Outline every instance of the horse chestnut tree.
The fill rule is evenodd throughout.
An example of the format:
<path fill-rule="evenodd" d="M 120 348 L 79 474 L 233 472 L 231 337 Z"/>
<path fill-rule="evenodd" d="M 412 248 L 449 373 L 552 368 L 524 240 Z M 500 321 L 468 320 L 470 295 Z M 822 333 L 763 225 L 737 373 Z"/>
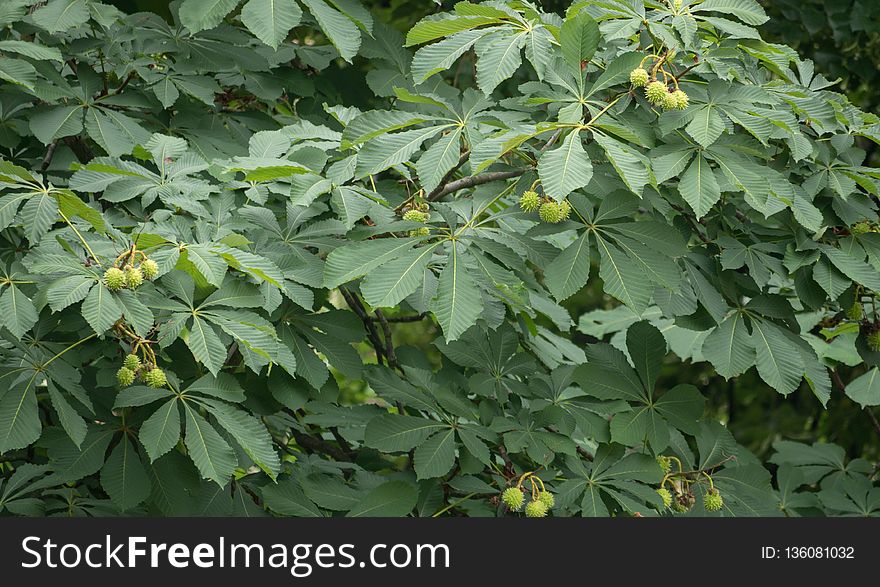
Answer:
<path fill-rule="evenodd" d="M 765 392 L 823 404 L 839 393 L 868 408 L 880 404 L 878 170 L 866 165 L 862 143 L 880 140 L 880 119 L 857 109 L 794 50 L 761 40 L 765 12 L 755 0 L 578 0 L 558 15 L 525 0 L 462 1 L 399 32 L 355 0 L 174 2 L 171 23 L 152 13 L 125 14 L 96 0 L 7 0 L 0 16 L 0 147 L 0 512 L 17 515 L 544 516 L 877 515 L 880 503 L 871 464 L 834 445 L 778 439 L 768 462 L 753 455 L 706 408 L 701 382 L 659 376 L 687 362 L 729 379 L 756 370 Z M 571 299 L 587 287 L 605 292 L 602 305 L 573 316 Z"/>

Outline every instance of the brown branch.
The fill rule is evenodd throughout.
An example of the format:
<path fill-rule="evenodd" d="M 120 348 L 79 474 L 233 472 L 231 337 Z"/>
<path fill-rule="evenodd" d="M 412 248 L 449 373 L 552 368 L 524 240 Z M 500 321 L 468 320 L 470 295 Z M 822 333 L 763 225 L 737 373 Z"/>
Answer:
<path fill-rule="evenodd" d="M 422 320 L 427 317 L 427 313 L 421 313 L 416 315 L 403 316 L 391 317 L 385 317 L 385 321 L 389 323 L 396 323 L 417 322 Z M 380 318 L 371 318 L 375 321 L 380 321 Z"/>
<path fill-rule="evenodd" d="M 136 75 L 136 71 L 132 70 L 126 77 L 122 82 L 113 92 L 114 95 L 120 93 L 129 83 Z"/>
<path fill-rule="evenodd" d="M 392 334 L 390 326 L 382 311 L 376 308 L 375 313 L 376 317 L 382 325 L 385 342 L 385 353 L 387 362 L 389 367 L 402 371 L 397 359 L 394 347 Z"/>
<path fill-rule="evenodd" d="M 429 193 L 425 198 L 429 201 L 433 201 L 437 198 L 439 193 L 441 192 L 457 170 L 467 161 L 470 153 L 466 150 L 461 156 L 458 162 L 443 177 L 436 188 Z"/>
<path fill-rule="evenodd" d="M 43 174 L 47 170 L 53 158 L 58 145 L 57 141 L 52 141 L 48 147 L 44 157 L 41 163 L 40 170 Z"/>
<path fill-rule="evenodd" d="M 78 160 L 82 163 L 87 163 L 93 159 L 94 155 L 92 150 L 82 137 L 78 136 L 70 136 L 63 139 L 68 146 L 74 153 Z"/>
<path fill-rule="evenodd" d="M 432 197 L 426 199 L 430 201 L 435 201 L 447 195 L 463 189 L 469 188 L 494 181 L 499 181 L 519 177 L 525 173 L 530 169 L 519 169 L 521 170 L 505 171 L 489 172 L 467 177 L 457 180 L 451 182 L 446 185 Z"/>
<path fill-rule="evenodd" d="M 321 438 L 312 436 L 291 428 L 291 434 L 298 445 L 303 448 L 309 450 L 323 453 L 338 461 L 351 461 L 350 457 L 344 450 Z"/>
<path fill-rule="evenodd" d="M 371 318 L 367 313 L 364 307 L 354 294 L 344 288 L 339 287 L 339 290 L 349 306 L 362 321 L 366 329 L 368 338 L 376 353 L 377 357 L 377 361 L 380 365 L 384 357 L 384 346 L 379 338 L 378 333 Z"/>

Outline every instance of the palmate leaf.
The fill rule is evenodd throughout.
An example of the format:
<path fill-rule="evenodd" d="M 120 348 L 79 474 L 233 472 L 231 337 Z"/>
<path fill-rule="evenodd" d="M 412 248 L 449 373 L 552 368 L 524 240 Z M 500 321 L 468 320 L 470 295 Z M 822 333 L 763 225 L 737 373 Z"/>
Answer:
<path fill-rule="evenodd" d="M 377 173 L 392 166 L 406 161 L 419 149 L 423 142 L 436 135 L 452 125 L 440 125 L 400 132 L 381 136 L 367 143 L 358 153 L 357 166 L 357 176 L 362 177 Z"/>
<path fill-rule="evenodd" d="M 765 381 L 783 395 L 787 395 L 793 391 L 799 386 L 804 370 L 804 362 L 798 350 L 788 339 L 777 325 L 773 323 L 759 320 L 752 323 L 752 343 L 756 352 L 756 364 L 758 372 Z"/>
<path fill-rule="evenodd" d="M 566 61 L 575 69 L 580 69 L 582 63 L 590 61 L 595 53 L 600 39 L 600 31 L 597 23 L 586 11 L 582 10 L 573 17 L 566 20 L 560 29 L 560 41 L 562 54 Z"/>
<path fill-rule="evenodd" d="M 378 450 L 389 452 L 403 452 L 408 451 L 418 446 L 430 436 L 445 427 L 443 423 L 418 417 L 388 414 L 370 420 L 365 430 L 364 440 L 367 445 Z"/>
<path fill-rule="evenodd" d="M 650 283 L 645 274 L 631 259 L 612 243 L 597 235 L 596 240 L 600 258 L 600 277 L 603 281 L 605 291 L 625 304 L 638 314 L 642 312 L 647 308 L 650 298 Z"/>
<path fill-rule="evenodd" d="M 428 149 L 419 159 L 416 164 L 416 169 L 423 189 L 427 192 L 433 191 L 440 183 L 443 178 L 455 165 L 459 159 L 462 128 L 458 127 L 451 132 L 443 136 Z"/>
<path fill-rule="evenodd" d="M 590 269 L 589 232 L 585 231 L 577 239 L 564 250 L 559 255 L 546 269 L 544 275 L 545 283 L 552 294 L 559 301 L 565 300 L 579 291 L 588 281 Z"/>
<path fill-rule="evenodd" d="M 717 203 L 721 196 L 720 188 L 713 171 L 708 162 L 703 156 L 697 155 L 680 179 L 678 188 L 683 198 L 690 206 L 694 212 L 697 219 L 701 218 Z"/>
<path fill-rule="evenodd" d="M 471 48 L 476 41 L 487 33 L 481 29 L 471 29 L 454 34 L 438 42 L 420 48 L 414 55 L 411 66 L 411 73 L 415 82 L 420 83 L 433 75 L 449 68 L 454 62 Z"/>
<path fill-rule="evenodd" d="M 435 434 L 419 445 L 414 454 L 414 468 L 418 479 L 425 479 L 439 477 L 449 472 L 453 467 L 455 460 L 455 437 L 454 430 L 450 428 Z"/>
<path fill-rule="evenodd" d="M 184 402 L 185 422 L 186 433 L 184 442 L 190 457 L 203 478 L 213 481 L 221 487 L 226 485 L 238 463 L 233 450 L 219 434 L 195 409 Z"/>
<path fill-rule="evenodd" d="M 538 163 L 538 172 L 542 187 L 546 194 L 558 201 L 562 201 L 570 193 L 587 185 L 592 177 L 593 171 L 592 164 L 583 147 L 579 131 L 575 130 L 567 136 L 559 147 L 543 154 Z"/>
<path fill-rule="evenodd" d="M 424 277 L 424 271 L 431 259 L 438 244 L 433 244 L 409 251 L 393 260 L 381 265 L 381 270 L 370 273 L 361 284 L 361 291 L 369 304 L 378 307 L 390 307 L 395 305 L 415 291 L 421 283 Z"/>
<path fill-rule="evenodd" d="M 845 389 L 846 395 L 858 403 L 863 407 L 880 405 L 880 368 L 874 367 L 866 373 L 857 378 L 848 384 Z"/>
<path fill-rule="evenodd" d="M 220 24 L 226 15 L 236 7 L 240 0 L 185 0 L 180 4 L 179 15 L 181 23 L 194 33 L 213 28 Z"/>
<path fill-rule="evenodd" d="M 518 69 L 522 62 L 521 50 L 526 40 L 526 33 L 506 30 L 481 37 L 476 44 L 475 50 L 478 56 L 476 82 L 485 95 L 489 96 L 500 83 L 511 76 Z"/>
<path fill-rule="evenodd" d="M 25 371 L 8 387 L 0 398 L 0 454 L 13 450 L 23 448 L 36 441 L 40 436 L 42 428 L 40 420 L 35 387 L 37 386 L 39 371 L 29 372 Z"/>
<path fill-rule="evenodd" d="M 481 294 L 476 282 L 465 267 L 465 260 L 458 244 L 453 243 L 447 265 L 440 273 L 436 295 L 431 302 L 431 309 L 440 324 L 447 342 L 455 340 L 476 322 L 483 310 L 483 304 Z"/>
<path fill-rule="evenodd" d="M 347 517 L 401 517 L 409 514 L 416 505 L 418 497 L 418 493 L 413 485 L 402 481 L 390 481 L 379 486 L 371 491 L 354 507 L 347 513 Z"/>
<path fill-rule="evenodd" d="M 253 416 L 228 404 L 213 400 L 203 399 L 198 401 L 215 417 L 217 421 L 238 443 L 249 457 L 274 481 L 280 470 L 280 460 L 277 453 L 274 449 L 271 436 L 262 423 Z"/>
<path fill-rule="evenodd" d="M 295 0 L 249 0 L 242 8 L 241 15 L 242 23 L 259 39 L 271 47 L 276 48 L 283 42 L 291 29 L 299 24 L 303 13 Z"/>
<path fill-rule="evenodd" d="M 141 425 L 138 436 L 146 451 L 152 463 L 172 449 L 179 441 L 181 432 L 180 409 L 176 397 L 164 403 L 148 418 Z"/>
<path fill-rule="evenodd" d="M 744 316 L 740 313 L 736 312 L 727 317 L 724 321 L 707 336 L 702 347 L 702 355 L 710 361 L 718 373 L 726 379 L 740 375 L 755 363 L 755 350 L 750 335 L 747 330 Z"/>
<path fill-rule="evenodd" d="M 151 483 L 143 464 L 134 446 L 129 440 L 127 435 L 123 435 L 120 441 L 111 453 L 101 470 L 100 478 L 102 486 L 109 496 L 111 500 L 122 512 L 130 509 L 147 499 L 150 493 Z"/>
<path fill-rule="evenodd" d="M 10 331 L 15 337 L 20 339 L 38 321 L 38 313 L 32 301 L 26 296 L 21 291 L 14 283 L 10 283 L 0 297 L 0 324 Z"/>
<path fill-rule="evenodd" d="M 631 147 L 604 134 L 593 132 L 594 139 L 604 149 L 609 161 L 613 166 L 626 186 L 635 194 L 641 196 L 642 190 L 651 180 L 652 176 L 648 159 Z"/>
<path fill-rule="evenodd" d="M 107 330 L 122 316 L 123 308 L 114 297 L 112 293 L 102 283 L 94 286 L 84 300 L 81 309 L 82 316 L 86 320 L 96 333 L 101 334 Z"/>
<path fill-rule="evenodd" d="M 301 0 L 305 6 L 318 22 L 324 32 L 345 60 L 350 62 L 357 53 L 361 43 L 361 35 L 357 26 L 349 17 L 333 8 L 322 0 Z"/>
<path fill-rule="evenodd" d="M 333 288 L 370 273 L 375 268 L 397 257 L 402 253 L 419 242 L 419 239 L 407 238 L 398 239 L 378 239 L 349 244 L 335 249 L 328 255 L 323 278 L 325 287 Z"/>

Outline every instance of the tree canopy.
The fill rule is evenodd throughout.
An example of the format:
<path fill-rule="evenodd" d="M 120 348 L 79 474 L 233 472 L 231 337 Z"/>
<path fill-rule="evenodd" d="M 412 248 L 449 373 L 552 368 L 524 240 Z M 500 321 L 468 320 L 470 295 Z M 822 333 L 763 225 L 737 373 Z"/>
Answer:
<path fill-rule="evenodd" d="M 0 153 L 0 468 L 0 512 L 22 515 L 259 515 L 304 516 L 687 515 L 878 515 L 875 406 L 880 405 L 880 232 L 877 211 L 880 170 L 867 165 L 863 145 L 880 140 L 880 118 L 854 106 L 809 58 L 761 36 L 768 16 L 756 0 L 613 0 L 564 2 L 557 12 L 523 0 L 460 2 L 402 26 L 399 13 L 350 0 L 185 0 L 171 4 L 169 16 L 122 10 L 93 0 L 9 0 L 0 10 Z M 733 414 L 766 403 L 807 406 L 817 416 L 756 439 L 732 426 Z M 857 453 L 814 430 L 838 411 L 861 419 L 874 448 Z M 751 401 L 722 397 L 727 382 L 748 384 Z M 790 408 L 750 416 L 758 429 Z"/>

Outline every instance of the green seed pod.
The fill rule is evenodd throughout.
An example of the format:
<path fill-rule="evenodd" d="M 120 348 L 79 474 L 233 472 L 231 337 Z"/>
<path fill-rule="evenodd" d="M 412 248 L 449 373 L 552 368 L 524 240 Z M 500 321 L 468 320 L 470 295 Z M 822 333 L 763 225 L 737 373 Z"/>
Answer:
<path fill-rule="evenodd" d="M 154 261 L 150 259 L 146 259 L 141 263 L 140 268 L 143 273 L 143 275 L 146 279 L 151 280 L 155 278 L 158 274 L 159 268 L 158 264 Z"/>
<path fill-rule="evenodd" d="M 631 84 L 635 87 L 643 87 L 648 83 L 649 79 L 649 75 L 647 71 L 640 67 L 631 71 L 630 76 L 630 80 Z"/>
<path fill-rule="evenodd" d="M 141 364 L 140 358 L 135 354 L 131 354 L 126 356 L 123 363 L 124 367 L 134 372 L 140 368 Z"/>
<path fill-rule="evenodd" d="M 850 320 L 857 321 L 861 320 L 864 314 L 863 307 L 861 303 L 857 301 L 851 306 L 847 309 L 845 313 L 846 317 Z"/>
<path fill-rule="evenodd" d="M 675 109 L 684 110 L 689 104 L 689 96 L 682 90 L 679 89 L 672 92 L 671 96 L 673 100 L 674 106 Z"/>
<path fill-rule="evenodd" d="M 117 381 L 120 387 L 126 387 L 130 385 L 134 382 L 135 378 L 135 372 L 127 367 L 123 366 L 117 371 L 116 375 Z"/>
<path fill-rule="evenodd" d="M 129 266 L 125 270 L 125 276 L 126 284 L 129 289 L 135 289 L 139 287 L 143 282 L 144 277 L 141 269 Z"/>
<path fill-rule="evenodd" d="M 411 209 L 404 214 L 402 218 L 406 221 L 410 221 L 414 222 L 425 223 L 428 221 L 429 217 L 428 213 L 413 209 Z"/>
<path fill-rule="evenodd" d="M 533 518 L 541 518 L 546 516 L 548 511 L 547 507 L 544 502 L 537 500 L 539 501 L 531 501 L 526 505 L 525 509 L 525 513 L 526 517 Z"/>
<path fill-rule="evenodd" d="M 869 349 L 875 352 L 880 352 L 880 330 L 868 334 L 866 341 Z"/>
<path fill-rule="evenodd" d="M 541 199 L 538 193 L 529 189 L 522 194 L 519 201 L 519 205 L 522 210 L 526 212 L 532 212 L 537 210 L 541 205 Z"/>
<path fill-rule="evenodd" d="M 717 489 L 713 488 L 704 496 L 704 506 L 707 511 L 717 511 L 721 509 L 723 505 L 723 499 L 720 493 Z"/>
<path fill-rule="evenodd" d="M 558 223 L 568 218 L 571 210 L 570 204 L 566 201 L 560 202 L 550 201 L 542 204 L 539 210 L 539 216 L 544 222 L 553 223 Z"/>
<path fill-rule="evenodd" d="M 409 237 L 422 237 L 430 235 L 430 229 L 427 227 L 423 227 L 409 231 Z"/>
<path fill-rule="evenodd" d="M 672 466 L 672 460 L 667 456 L 662 455 L 658 455 L 656 458 L 657 463 L 661 468 L 664 474 L 668 474 L 671 470 Z"/>
<path fill-rule="evenodd" d="M 678 494 L 676 495 L 673 501 L 672 507 L 676 512 L 683 513 L 690 511 L 695 502 L 695 497 L 691 492 Z"/>
<path fill-rule="evenodd" d="M 850 230 L 851 234 L 856 235 L 864 234 L 872 231 L 872 225 L 867 220 L 863 220 L 851 226 Z"/>
<path fill-rule="evenodd" d="M 657 494 L 661 497 L 663 504 L 664 508 L 668 508 L 672 505 L 673 499 L 671 493 L 665 488 L 657 488 Z"/>
<path fill-rule="evenodd" d="M 512 511 L 519 511 L 524 502 L 524 498 L 522 490 L 517 487 L 511 487 L 503 490 L 501 497 L 502 502 Z"/>
<path fill-rule="evenodd" d="M 664 99 L 669 93 L 665 83 L 658 81 L 654 81 L 647 85 L 645 93 L 647 100 L 654 105 L 661 105 Z"/>
<path fill-rule="evenodd" d="M 553 508 L 555 504 L 555 499 L 553 494 L 547 491 L 541 491 L 538 495 L 538 500 L 544 504 L 548 510 Z"/>
<path fill-rule="evenodd" d="M 167 379 L 165 374 L 160 368 L 153 368 L 145 373 L 144 378 L 145 383 L 150 387 L 155 388 L 163 388 L 167 383 Z"/>
<path fill-rule="evenodd" d="M 667 110 L 672 110 L 677 108 L 677 101 L 674 93 L 668 92 L 662 97 L 660 104 L 662 109 Z"/>
<path fill-rule="evenodd" d="M 104 282 L 107 288 L 112 291 L 117 291 L 126 287 L 126 274 L 120 268 L 112 267 L 105 271 L 104 276 Z"/>

